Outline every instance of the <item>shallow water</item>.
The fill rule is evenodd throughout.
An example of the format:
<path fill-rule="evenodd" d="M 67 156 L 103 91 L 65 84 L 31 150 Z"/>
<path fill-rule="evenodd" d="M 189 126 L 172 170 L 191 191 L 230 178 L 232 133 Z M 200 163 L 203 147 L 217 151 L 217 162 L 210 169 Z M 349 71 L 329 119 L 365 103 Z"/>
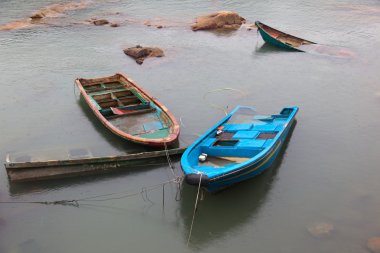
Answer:
<path fill-rule="evenodd" d="M 378 170 L 380 141 L 377 131 L 380 125 L 378 71 L 380 67 L 380 6 L 378 1 L 226 1 L 140 1 L 94 0 L 86 9 L 70 11 L 61 17 L 49 20 L 50 25 L 41 25 L 28 29 L 0 32 L 0 107 L 1 119 L 0 158 L 4 161 L 7 153 L 26 153 L 59 154 L 59 150 L 87 148 L 95 155 L 112 155 L 142 149 L 108 133 L 80 100 L 73 84 L 75 77 L 90 78 L 124 72 L 165 104 L 182 122 L 181 145 L 186 145 L 224 116 L 220 108 L 229 110 L 239 104 L 256 106 L 263 113 L 277 113 L 284 106 L 300 106 L 296 125 L 275 166 L 265 174 L 215 195 L 206 194 L 199 205 L 190 245 L 186 246 L 196 194 L 195 188 L 183 184 L 181 201 L 175 201 L 176 185 L 166 186 L 164 211 L 162 205 L 162 189 L 143 195 L 82 205 L 78 208 L 70 206 L 25 204 L 0 204 L 0 252 L 230 252 L 235 250 L 265 252 L 367 252 L 366 241 L 368 237 L 380 235 Z M 155 185 L 173 177 L 167 165 L 156 165 L 114 174 L 23 185 L 9 184 L 4 168 L 0 170 L 0 201 L 29 201 L 73 199 L 115 192 L 139 192 L 143 186 Z M 264 44 L 255 30 L 248 31 L 244 28 L 232 33 L 192 32 L 189 26 L 194 17 L 223 9 L 236 11 L 251 22 L 258 20 L 298 36 L 323 44 L 353 52 L 353 57 L 341 58 L 312 54 L 285 52 Z M 55 1 L 21 1 L 0 1 L 0 25 L 23 18 Z M 146 60 L 141 66 L 123 54 L 122 49 L 137 44 L 162 47 L 166 57 Z M 334 224 L 335 231 L 327 238 L 313 238 L 306 229 L 317 221 Z M 114 21 L 126 21 L 118 28 L 89 26 L 81 22 L 92 17 L 105 18 Z M 172 25 L 162 29 L 144 26 L 145 20 L 158 20 Z M 226 90 L 206 93 L 223 87 L 241 91 Z"/>

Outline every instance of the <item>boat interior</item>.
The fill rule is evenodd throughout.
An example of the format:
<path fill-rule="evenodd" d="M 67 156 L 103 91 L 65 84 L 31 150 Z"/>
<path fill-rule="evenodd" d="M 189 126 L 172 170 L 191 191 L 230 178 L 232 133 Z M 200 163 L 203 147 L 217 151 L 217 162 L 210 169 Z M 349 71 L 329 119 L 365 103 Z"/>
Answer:
<path fill-rule="evenodd" d="M 293 47 L 297 48 L 303 45 L 307 45 L 314 44 L 316 43 L 300 38 L 294 36 L 280 31 L 261 23 L 262 28 L 274 38 L 278 40 L 283 43 Z"/>
<path fill-rule="evenodd" d="M 266 116 L 262 115 L 255 115 L 255 112 L 250 108 L 239 108 L 239 110 L 226 122 L 201 142 L 199 146 L 195 149 L 192 155 L 194 156 L 192 160 L 197 162 L 192 165 L 203 171 L 210 169 L 221 168 L 230 166 L 247 161 L 257 155 L 266 148 L 272 145 L 275 137 L 283 130 L 288 119 L 288 115 L 282 114 Z M 203 162 L 199 161 L 198 156 L 203 153 L 207 155 L 207 159 Z"/>
<path fill-rule="evenodd" d="M 132 135 L 150 139 L 163 138 L 168 136 L 170 128 L 170 122 L 167 115 L 163 113 L 158 106 L 157 106 L 147 98 L 139 93 L 137 89 L 129 83 L 125 83 L 118 80 L 103 80 L 100 82 L 81 82 L 92 103 L 107 120 L 109 122 L 115 127 L 122 131 Z"/>

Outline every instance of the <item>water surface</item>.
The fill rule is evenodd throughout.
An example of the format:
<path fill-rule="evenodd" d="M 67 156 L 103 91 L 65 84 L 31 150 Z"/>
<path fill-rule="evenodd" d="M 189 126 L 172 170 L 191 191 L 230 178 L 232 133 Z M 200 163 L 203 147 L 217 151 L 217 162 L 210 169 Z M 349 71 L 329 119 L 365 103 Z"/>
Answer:
<path fill-rule="evenodd" d="M 186 145 L 224 116 L 223 110 L 212 107 L 211 103 L 228 110 L 239 104 L 256 106 L 263 113 L 277 113 L 285 106 L 300 106 L 296 125 L 288 142 L 273 169 L 255 179 L 242 183 L 215 195 L 206 194 L 199 205 L 190 245 L 186 246 L 196 194 L 195 188 L 183 184 L 181 201 L 175 201 L 176 185 L 166 186 L 164 212 L 162 204 L 162 188 L 144 195 L 82 205 L 78 208 L 70 206 L 23 204 L 0 204 L 0 252 L 229 252 L 238 250 L 242 252 L 366 252 L 366 238 L 380 234 L 378 214 L 380 203 L 378 177 L 380 138 L 377 132 L 380 125 L 378 71 L 380 67 L 380 6 L 378 1 L 278 1 L 116 1 L 94 1 L 85 9 L 68 12 L 48 25 L 0 33 L 0 106 L 1 120 L 0 156 L 3 162 L 7 153 L 36 152 L 52 156 L 61 150 L 87 148 L 95 155 L 114 155 L 141 149 L 108 133 L 81 101 L 73 83 L 76 77 L 90 78 L 124 72 L 165 104 L 182 123 L 181 145 Z M 115 192 L 140 192 L 142 187 L 160 183 L 173 178 L 169 166 L 161 165 L 142 167 L 116 174 L 20 185 L 10 184 L 4 168 L 0 170 L 0 201 L 28 201 L 74 199 Z M 193 32 L 188 28 L 194 17 L 219 10 L 234 10 L 251 22 L 258 20 L 303 38 L 353 52 L 353 57 L 346 58 L 282 51 L 264 44 L 255 30 L 248 31 L 244 28 L 231 33 Z M 24 18 L 32 12 L 57 1 L 8 1 L 0 1 L 0 24 Z M 165 52 L 165 58 L 148 59 L 140 66 L 123 54 L 122 49 L 137 44 L 161 47 Z M 325 239 L 314 238 L 307 231 L 307 227 L 317 222 L 328 222 L 335 226 L 334 234 Z M 91 26 L 79 23 L 91 17 L 107 18 L 113 21 L 125 21 L 117 28 Z M 161 29 L 144 26 L 143 21 L 153 19 L 173 24 Z M 205 94 L 210 91 L 223 88 L 235 89 L 242 92 L 224 90 Z M 174 164 L 179 174 L 178 161 Z"/>

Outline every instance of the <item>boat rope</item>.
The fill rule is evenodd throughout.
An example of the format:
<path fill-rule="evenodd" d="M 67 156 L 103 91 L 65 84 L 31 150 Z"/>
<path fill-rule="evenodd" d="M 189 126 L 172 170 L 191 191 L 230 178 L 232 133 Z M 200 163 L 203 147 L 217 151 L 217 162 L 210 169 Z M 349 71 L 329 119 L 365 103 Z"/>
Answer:
<path fill-rule="evenodd" d="M 192 231 L 195 218 L 195 216 L 197 209 L 198 202 L 200 190 L 201 189 L 202 173 L 200 173 L 200 177 L 199 181 L 197 194 L 194 207 L 193 215 L 192 219 L 189 233 L 187 242 L 187 246 L 188 246 L 191 238 Z"/>
<path fill-rule="evenodd" d="M 163 182 L 159 184 L 143 187 L 139 191 L 131 192 L 116 192 L 107 194 L 97 195 L 87 197 L 78 199 L 69 200 L 47 201 L 0 201 L 0 204 L 32 204 L 55 205 L 68 205 L 78 207 L 84 202 L 99 202 L 112 200 L 116 200 L 139 195 L 143 198 L 144 201 L 148 202 L 153 203 L 148 196 L 148 192 L 161 188 L 164 185 L 172 183 L 180 184 L 183 179 L 179 177 L 174 179 Z M 118 196 L 114 196 L 122 194 L 124 195 Z"/>
<path fill-rule="evenodd" d="M 77 98 L 76 89 L 76 84 L 74 81 L 73 89 L 75 98 Z"/>
<path fill-rule="evenodd" d="M 223 91 L 234 91 L 238 92 L 243 96 L 241 97 L 245 97 L 245 92 L 244 94 L 241 90 L 232 88 L 224 87 L 226 88 L 221 88 L 207 91 L 203 96 L 203 99 L 212 107 L 221 110 L 225 113 L 226 117 L 228 114 L 228 110 L 227 112 L 228 106 L 227 104 L 226 108 L 217 105 L 208 101 L 207 100 L 206 98 L 208 94 Z"/>
<path fill-rule="evenodd" d="M 182 116 L 179 118 L 180 123 L 182 127 L 185 127 L 185 124 L 183 123 Z"/>
<path fill-rule="evenodd" d="M 175 167 L 170 157 L 167 146 L 166 142 L 164 142 L 164 144 L 165 152 L 169 167 L 170 167 L 172 174 L 174 178 L 175 179 L 179 179 L 180 177 L 175 171 Z"/>

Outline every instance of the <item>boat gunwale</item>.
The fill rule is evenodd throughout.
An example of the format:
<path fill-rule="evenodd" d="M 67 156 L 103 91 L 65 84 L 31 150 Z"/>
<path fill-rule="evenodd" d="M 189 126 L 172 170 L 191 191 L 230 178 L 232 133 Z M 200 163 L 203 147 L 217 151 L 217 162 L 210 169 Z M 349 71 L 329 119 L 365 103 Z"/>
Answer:
<path fill-rule="evenodd" d="M 174 143 L 178 138 L 180 130 L 180 126 L 172 113 L 160 102 L 154 97 L 150 95 L 143 88 L 138 85 L 131 79 L 127 76 L 119 72 L 114 75 L 105 77 L 95 78 L 79 78 L 75 79 L 75 83 L 79 89 L 87 104 L 95 114 L 102 123 L 105 126 L 112 132 L 117 135 L 127 140 L 137 143 L 149 145 L 154 146 L 161 146 L 164 144 L 170 145 Z M 137 137 L 120 130 L 111 124 L 99 111 L 91 101 L 89 95 L 84 88 L 85 87 L 82 83 L 83 80 L 93 82 L 95 83 L 105 79 L 111 79 L 116 78 L 121 81 L 123 80 L 129 83 L 140 92 L 154 103 L 162 112 L 166 114 L 170 121 L 171 121 L 172 125 L 169 129 L 171 130 L 166 138 L 162 138 L 156 139 L 152 139 Z M 122 82 L 123 87 L 127 85 Z"/>

